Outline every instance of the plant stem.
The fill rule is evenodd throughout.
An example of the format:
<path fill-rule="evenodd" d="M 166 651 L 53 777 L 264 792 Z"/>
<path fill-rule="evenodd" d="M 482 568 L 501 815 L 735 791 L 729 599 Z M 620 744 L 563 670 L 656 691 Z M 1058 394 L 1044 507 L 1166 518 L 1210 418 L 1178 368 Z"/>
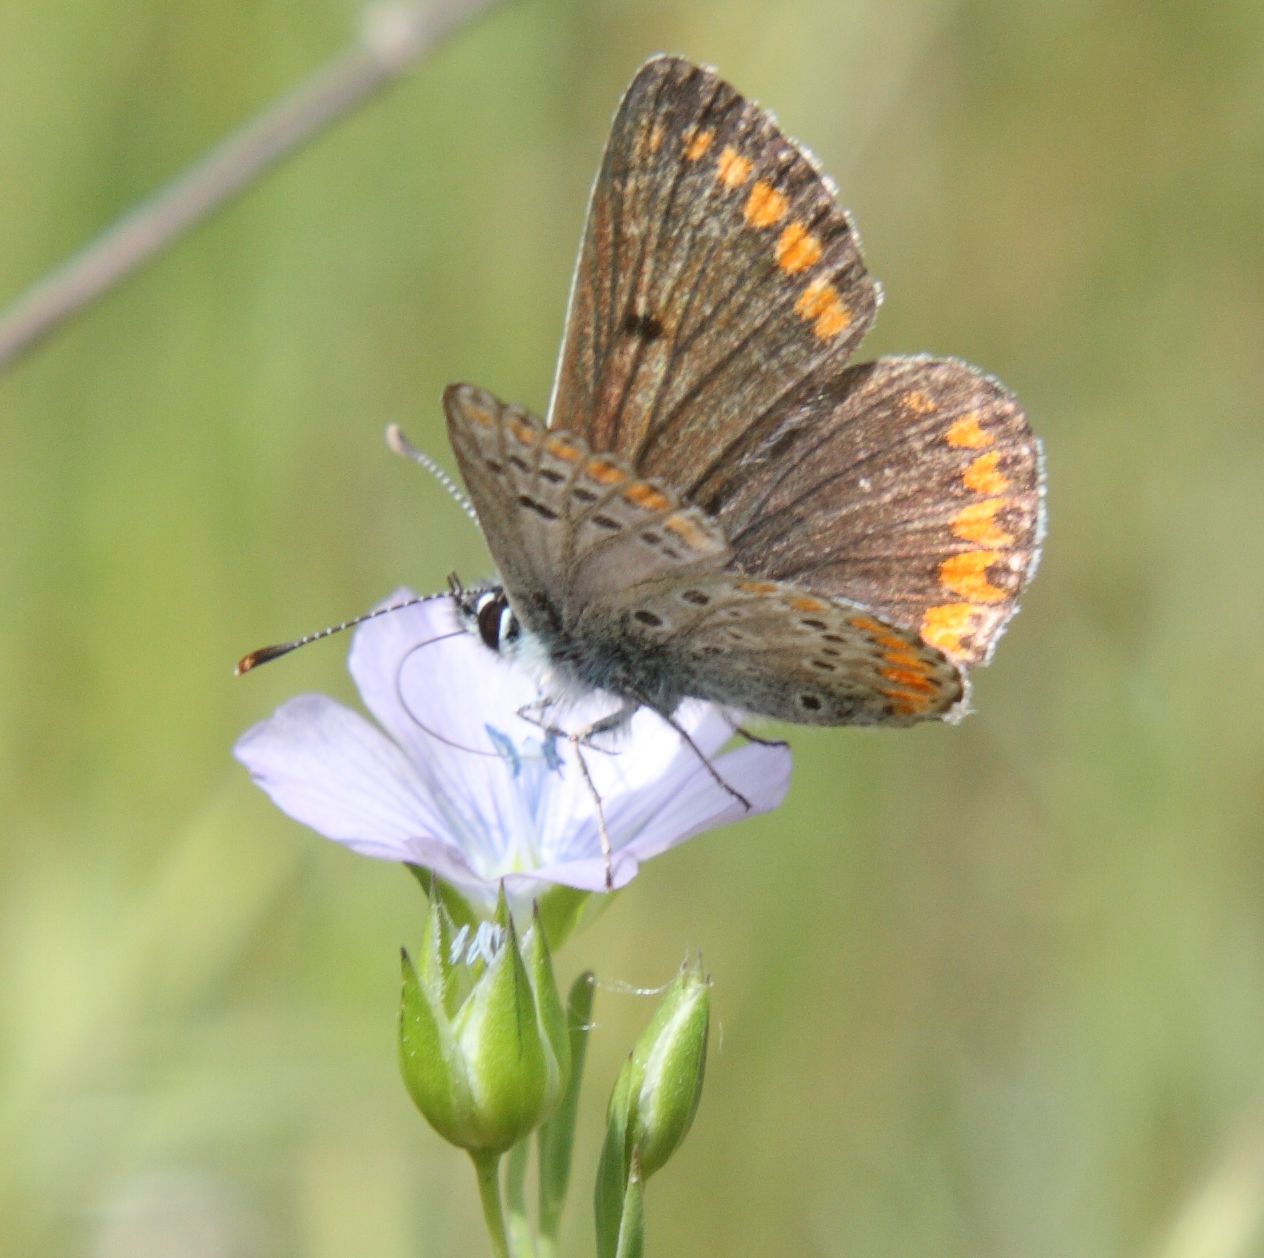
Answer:
<path fill-rule="evenodd" d="M 419 4 L 385 1 L 369 8 L 360 42 L 219 145 L 202 160 L 129 213 L 23 294 L 0 317 L 0 369 L 26 351 L 67 319 L 82 310 L 304 143 L 396 80 L 442 38 L 495 0 L 442 0 L 438 3 Z"/>
<path fill-rule="evenodd" d="M 523 1138 L 508 1152 L 505 1179 L 505 1195 L 508 1217 L 508 1229 L 514 1253 L 520 1258 L 537 1254 L 526 1207 L 526 1179 L 530 1147 L 529 1138 Z"/>
<path fill-rule="evenodd" d="M 571 1075 L 561 1103 L 553 1116 L 538 1132 L 539 1194 L 538 1258 L 552 1258 L 557 1252 L 562 1213 L 568 1188 L 578 1108 L 578 1097 L 581 1088 L 595 992 L 594 975 L 586 972 L 577 978 L 570 991 L 568 1002 L 568 1030 L 571 1048 Z"/>
<path fill-rule="evenodd" d="M 484 1217 L 495 1258 L 512 1258 L 506 1231 L 499 1179 L 499 1168 L 501 1155 L 497 1153 L 470 1152 L 475 1167 Z"/>

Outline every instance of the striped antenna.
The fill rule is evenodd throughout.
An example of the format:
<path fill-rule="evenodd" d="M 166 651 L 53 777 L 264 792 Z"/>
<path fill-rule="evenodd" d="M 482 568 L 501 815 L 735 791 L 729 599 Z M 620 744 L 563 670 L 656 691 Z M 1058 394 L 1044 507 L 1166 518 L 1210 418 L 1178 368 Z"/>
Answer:
<path fill-rule="evenodd" d="M 337 634 L 383 615 L 395 612 L 437 598 L 445 598 L 447 594 L 438 593 L 418 596 L 383 607 L 339 624 L 327 627 L 290 642 L 260 648 L 242 657 L 235 666 L 235 675 L 240 676 L 260 666 L 306 645 Z"/>
<path fill-rule="evenodd" d="M 420 451 L 410 443 L 397 424 L 392 424 L 387 427 L 386 438 L 388 446 L 393 452 L 406 459 L 415 463 L 431 474 L 476 525 L 478 524 L 477 514 L 471 502 L 452 477 L 429 456 Z"/>
<path fill-rule="evenodd" d="M 262 665 L 309 644 L 337 634 L 380 616 L 440 597 L 449 597 L 449 594 L 431 594 L 411 598 L 303 636 L 293 641 L 259 648 L 242 657 L 235 666 L 235 675 L 240 676 Z M 433 476 L 477 527 L 477 515 L 471 502 L 449 474 L 430 457 L 412 446 L 397 424 L 390 424 L 386 431 L 387 445 L 393 452 L 419 465 Z M 449 580 L 452 596 L 459 596 L 461 590 L 454 574 Z"/>

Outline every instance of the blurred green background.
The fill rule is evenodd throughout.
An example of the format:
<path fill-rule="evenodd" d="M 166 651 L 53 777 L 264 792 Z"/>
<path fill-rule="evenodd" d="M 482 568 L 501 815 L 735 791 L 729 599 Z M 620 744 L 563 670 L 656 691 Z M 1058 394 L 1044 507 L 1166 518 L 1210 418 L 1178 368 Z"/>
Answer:
<path fill-rule="evenodd" d="M 618 96 L 645 55 L 670 49 L 713 64 L 814 149 L 854 212 L 887 300 L 865 354 L 932 349 L 983 364 L 1019 392 L 1048 448 L 1051 530 L 1042 571 L 961 726 L 892 734 L 796 731 L 795 787 L 780 814 L 702 839 L 655 863 L 559 960 L 564 978 L 590 964 L 609 980 L 658 985 L 696 945 L 715 975 L 718 1028 L 700 1119 L 684 1150 L 648 1191 L 650 1253 L 1209 1258 L 1264 1254 L 1264 581 L 1264 8 L 1258 4 L 952 3 L 517 0 L 451 41 L 392 92 L 319 141 L 0 378 L 0 792 L 0 1251 L 6 1255 L 399 1256 L 485 1253 L 472 1173 L 411 1111 L 395 1067 L 396 947 L 416 936 L 419 900 L 407 875 L 329 845 L 276 813 L 228 755 L 234 737 L 294 692 L 323 689 L 352 701 L 343 643 L 329 643 L 235 683 L 230 664 L 246 649 L 356 614 L 405 581 L 423 590 L 488 568 L 480 539 L 432 482 L 385 451 L 381 430 L 392 419 L 451 466 L 438 403 L 446 382 L 469 378 L 540 410 L 545 405 L 587 193 Z M 0 7 L 0 297 L 21 289 L 350 42 L 360 17 L 354 3 L 11 0 Z M 599 996 L 568 1251 L 590 1253 L 589 1192 L 607 1087 L 652 1002 L 610 990 Z"/>

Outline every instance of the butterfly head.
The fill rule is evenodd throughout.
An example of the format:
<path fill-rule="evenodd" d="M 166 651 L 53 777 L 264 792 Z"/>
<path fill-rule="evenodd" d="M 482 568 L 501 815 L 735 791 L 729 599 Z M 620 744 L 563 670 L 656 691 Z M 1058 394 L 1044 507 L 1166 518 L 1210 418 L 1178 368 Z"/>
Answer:
<path fill-rule="evenodd" d="M 497 654 L 512 655 L 522 640 L 522 626 L 511 606 L 503 586 L 497 583 L 486 584 L 471 588 L 463 588 L 454 577 L 451 582 L 452 597 L 461 623 L 465 629 L 479 638 L 485 646 Z"/>

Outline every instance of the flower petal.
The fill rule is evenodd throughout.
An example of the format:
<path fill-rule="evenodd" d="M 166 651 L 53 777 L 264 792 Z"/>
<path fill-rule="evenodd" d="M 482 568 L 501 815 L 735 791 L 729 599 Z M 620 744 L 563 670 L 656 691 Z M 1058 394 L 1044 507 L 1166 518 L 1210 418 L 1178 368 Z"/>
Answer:
<path fill-rule="evenodd" d="M 792 759 L 787 746 L 749 744 L 722 755 L 712 762 L 721 779 L 741 792 L 750 805 L 749 810 L 720 784 L 694 756 L 696 766 L 679 778 L 673 773 L 654 788 L 635 799 L 645 810 L 640 819 L 632 815 L 618 819 L 620 827 L 636 827 L 637 833 L 621 850 L 643 861 L 658 855 L 704 831 L 767 812 L 779 806 L 789 788 Z M 651 814 L 655 795 L 659 796 L 660 807 Z"/>
<path fill-rule="evenodd" d="M 377 858 L 423 865 L 448 878 L 467 882 L 474 876 L 462 851 L 444 837 L 444 828 L 419 785 L 415 771 L 401 751 L 362 717 L 323 695 L 305 695 L 285 703 L 274 715 L 245 732 L 234 747 L 234 754 L 278 807 L 303 824 L 357 852 Z"/>
<path fill-rule="evenodd" d="M 470 760 L 496 755 L 484 725 L 492 713 L 511 715 L 538 696 L 526 674 L 507 665 L 462 626 L 450 597 L 441 595 L 368 621 L 357 630 L 349 657 L 350 672 L 369 711 L 416 765 L 429 768 L 441 778 L 456 768 L 466 772 Z M 417 596 L 402 588 L 381 606 L 389 606 Z"/>

